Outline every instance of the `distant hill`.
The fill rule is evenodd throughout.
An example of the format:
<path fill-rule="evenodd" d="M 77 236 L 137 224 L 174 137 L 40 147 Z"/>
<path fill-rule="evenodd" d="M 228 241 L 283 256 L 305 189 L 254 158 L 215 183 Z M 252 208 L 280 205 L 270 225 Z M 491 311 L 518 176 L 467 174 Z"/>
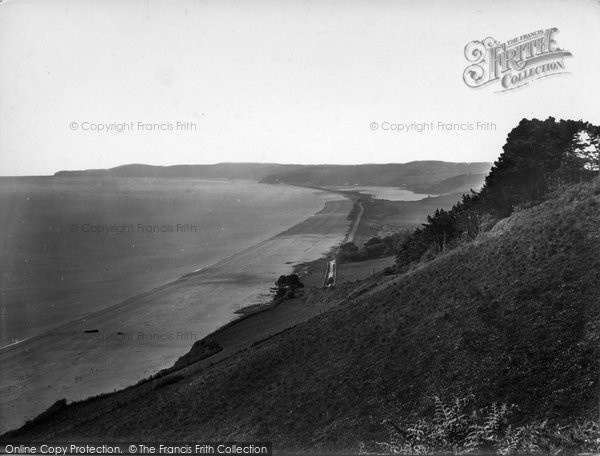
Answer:
<path fill-rule="evenodd" d="M 517 404 L 516 417 L 523 422 L 548 419 L 569 420 L 597 416 L 598 362 L 600 355 L 600 288 L 596 277 L 600 266 L 600 180 L 574 187 L 538 206 L 515 213 L 475 240 L 398 276 L 374 278 L 323 293 L 344 303 L 230 358 L 188 376 L 175 377 L 135 395 L 132 388 L 127 396 L 110 395 L 60 409 L 52 418 L 10 435 L 10 439 L 65 440 L 79 436 L 103 440 L 141 440 L 149 436 L 156 440 L 218 440 L 273 441 L 281 448 L 328 448 L 357 450 L 361 442 L 384 441 L 390 437 L 383 421 L 391 416 L 396 422 L 430 413 L 433 395 L 451 400 L 473 394 L 476 407 L 497 403 Z"/>
<path fill-rule="evenodd" d="M 321 165 L 309 165 L 246 163 L 223 163 L 211 165 L 191 165 L 157 166 L 138 164 L 125 165 L 108 169 L 96 169 L 76 171 L 60 171 L 54 174 L 59 177 L 82 176 L 149 177 L 250 179 L 273 184 L 281 183 L 308 186 L 355 185 L 384 186 L 404 187 L 411 190 L 436 184 L 443 185 L 448 193 L 456 189 L 450 187 L 455 183 L 457 187 L 463 185 L 466 178 L 458 178 L 459 175 L 469 175 L 487 173 L 491 167 L 491 163 L 457 163 L 438 161 L 415 161 L 401 164 Z M 450 178 L 458 179 L 445 184 L 441 183 Z"/>
<path fill-rule="evenodd" d="M 439 161 L 415 161 L 402 164 L 393 164 L 337 165 L 322 165 L 306 166 L 270 175 L 261 181 L 268 183 L 285 183 L 289 184 L 322 186 L 339 185 L 388 186 L 415 189 L 439 183 L 449 178 L 465 174 L 476 174 L 487 173 L 491 167 L 491 163 L 480 162 L 472 163 L 455 163 Z"/>
<path fill-rule="evenodd" d="M 182 178 L 219 178 L 260 180 L 273 173 L 289 171 L 301 165 L 295 165 L 259 163 L 220 163 L 209 165 L 187 165 L 157 166 L 141 164 L 129 164 L 107 169 L 96 169 L 69 171 L 57 171 L 54 176 L 66 177 L 73 176 L 102 176 L 125 177 L 159 177 Z"/>
<path fill-rule="evenodd" d="M 434 184 L 419 187 L 419 186 L 413 188 L 416 193 L 429 194 L 444 194 L 452 192 L 456 193 L 465 192 L 469 192 L 470 190 L 479 191 L 485 182 L 486 173 L 479 173 L 477 174 L 462 174 L 448 178 Z"/>

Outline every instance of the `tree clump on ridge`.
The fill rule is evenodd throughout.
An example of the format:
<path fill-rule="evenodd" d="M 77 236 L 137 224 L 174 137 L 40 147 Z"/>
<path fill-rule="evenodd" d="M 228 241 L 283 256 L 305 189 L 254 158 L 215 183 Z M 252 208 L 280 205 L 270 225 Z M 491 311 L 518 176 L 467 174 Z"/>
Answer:
<path fill-rule="evenodd" d="M 425 257 L 432 256 L 473 239 L 481 232 L 493 226 L 497 220 L 508 216 L 520 209 L 542 202 L 554 190 L 566 185 L 588 181 L 598 174 L 600 167 L 600 127 L 583 121 L 565 120 L 556 121 L 552 116 L 545 120 L 523 119 L 509 134 L 502 153 L 486 178 L 483 188 L 478 192 L 463 195 L 462 199 L 450 210 L 437 209 L 434 214 L 427 217 L 427 221 L 398 246 L 396 261 L 396 270 L 405 270 L 408 265 Z"/>

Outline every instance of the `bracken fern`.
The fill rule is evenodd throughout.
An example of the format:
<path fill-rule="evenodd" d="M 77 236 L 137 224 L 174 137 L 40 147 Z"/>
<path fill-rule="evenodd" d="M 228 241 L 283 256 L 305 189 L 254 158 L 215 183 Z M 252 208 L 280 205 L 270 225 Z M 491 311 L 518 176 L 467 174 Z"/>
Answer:
<path fill-rule="evenodd" d="M 380 449 L 388 454 L 407 454 L 412 455 L 435 454 L 466 454 L 476 452 L 494 452 L 502 456 L 530 454 L 556 454 L 568 452 L 586 451 L 596 453 L 600 452 L 600 426 L 598 422 L 588 421 L 567 426 L 555 424 L 550 426 L 547 421 L 535 421 L 525 425 L 516 426 L 509 423 L 514 406 L 505 404 L 493 404 L 484 408 L 471 410 L 468 414 L 468 405 L 474 397 L 470 396 L 447 404 L 438 397 L 434 398 L 434 413 L 431 419 L 423 418 L 402 427 L 389 418 L 383 422 L 390 427 L 390 442 L 377 442 Z"/>

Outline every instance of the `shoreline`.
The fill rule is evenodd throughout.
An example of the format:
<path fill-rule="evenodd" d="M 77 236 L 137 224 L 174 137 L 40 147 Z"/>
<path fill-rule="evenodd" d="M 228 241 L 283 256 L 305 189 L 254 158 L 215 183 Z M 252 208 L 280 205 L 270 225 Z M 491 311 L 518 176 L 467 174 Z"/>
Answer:
<path fill-rule="evenodd" d="M 7 344 L 0 346 L 0 355 L 17 347 L 45 336 L 50 333 L 65 329 L 73 325 L 84 321 L 88 318 L 93 318 L 101 315 L 106 312 L 116 310 L 120 307 L 132 304 L 138 299 L 142 299 L 154 293 L 174 285 L 187 278 L 208 272 L 212 269 L 220 267 L 235 259 L 238 256 L 257 248 L 302 224 L 312 217 L 324 211 L 327 204 L 327 200 L 322 208 L 314 214 L 290 227 L 270 237 L 250 246 L 222 258 L 220 258 L 209 264 L 169 280 L 156 287 L 140 292 L 101 309 L 85 314 L 51 328 L 46 329 L 41 332 Z M 356 192 L 337 191 L 319 187 L 296 185 L 291 185 L 296 187 L 307 188 L 327 193 L 338 194 L 351 200 L 351 194 Z M 229 179 L 219 178 L 207 179 L 205 180 L 210 180 L 227 182 Z M 234 180 L 245 182 L 256 182 L 246 179 L 236 179 Z M 57 177 L 55 176 L 42 176 L 45 177 Z"/>
<path fill-rule="evenodd" d="M 151 391 L 216 365 L 293 327 L 339 304 L 339 300 L 326 298 L 318 307 L 308 301 L 321 291 L 313 286 L 307 289 L 308 294 L 284 300 L 276 304 L 249 314 L 243 314 L 219 327 L 198 341 L 176 361 L 187 356 L 192 360 L 177 367 L 173 365 L 140 379 L 135 383 L 115 391 L 93 395 L 77 400 L 71 401 L 67 406 L 74 407 L 78 410 L 87 410 L 99 401 L 105 401 L 102 409 L 111 410 L 124 406 Z M 319 263 L 323 263 L 338 248 L 339 242 L 318 258 L 305 262 L 299 263 L 292 267 L 295 274 L 302 269 L 309 269 L 306 275 L 320 276 Z M 349 211 L 347 218 L 352 217 L 344 235 L 344 240 L 355 229 L 360 220 L 355 211 Z M 217 349 L 208 353 L 193 354 L 197 344 L 201 346 L 206 342 L 210 345 L 216 345 Z M 355 207 L 356 200 L 348 198 Z M 285 236 L 284 232 L 274 237 Z M 321 292 L 328 294 L 326 289 Z"/>
<path fill-rule="evenodd" d="M 147 353 L 137 356 L 138 351 L 155 352 L 143 346 L 122 348 L 109 341 L 89 339 L 93 345 L 82 342 L 81 330 L 98 327 L 103 336 L 107 328 L 121 331 L 122 322 L 144 313 L 146 308 L 165 303 L 170 309 L 157 311 L 154 323 L 162 327 L 159 317 L 177 316 L 177 304 L 172 303 L 182 296 L 203 300 L 205 290 L 209 300 L 220 297 L 219 292 L 223 287 L 236 288 L 231 293 L 256 295 L 260 284 L 252 277 L 256 264 L 264 278 L 273 265 L 280 264 L 276 274 L 284 273 L 281 264 L 290 272 L 300 265 L 328 255 L 329 250 L 316 253 L 314 245 L 339 244 L 339 240 L 350 230 L 347 219 L 353 200 L 347 192 L 339 192 L 343 198 L 326 202 L 322 209 L 307 219 L 276 235 L 218 261 L 211 265 L 183 275 L 173 281 L 132 297 L 101 310 L 86 315 L 27 339 L 0 349 L 6 369 L 2 377 L 2 392 L 8 391 L 10 398 L 0 405 L 6 424 L 0 432 L 22 425 L 25 420 L 37 415 L 58 399 L 66 396 L 70 402 L 108 392 L 95 373 L 100 372 L 103 379 L 113 366 L 115 359 L 106 359 L 111 353 L 115 358 L 135 356 L 137 364 L 150 365 L 136 374 L 129 372 L 122 381 L 115 381 L 115 390 L 127 387 L 165 368 L 171 367 L 176 360 L 191 350 L 191 341 L 169 352 L 178 351 L 178 355 L 165 358 L 163 346 L 156 346 L 156 360 Z M 207 317 L 214 317 L 213 312 L 217 313 L 217 319 L 207 322 L 194 320 L 194 299 L 189 299 L 180 319 L 194 321 L 199 328 L 213 326 L 198 341 L 210 334 L 221 331 L 255 314 L 241 315 L 222 307 L 231 303 L 226 299 L 217 299 L 206 308 Z M 74 359 L 75 367 L 68 365 L 63 375 L 62 364 L 54 366 L 51 361 L 40 361 L 45 355 Z M 21 418 L 5 420 L 17 412 L 24 401 L 40 403 L 19 414 Z M 7 386 L 11 379 L 25 377 L 24 381 L 15 386 Z M 34 364 L 27 375 L 21 366 L 28 363 L 28 358 Z M 81 385 L 73 391 L 74 384 L 85 379 L 92 384 Z M 298 253 L 298 242 L 309 247 Z M 218 325 L 219 315 L 231 315 Z M 88 365 L 91 373 L 77 375 Z M 55 394 L 42 388 L 44 381 Z M 293 262 L 278 260 L 290 257 L 297 260 Z M 315 234 L 320 228 L 323 232 L 314 239 Z M 36 369 L 36 365 L 41 363 L 47 367 Z M 266 265 L 261 263 L 260 258 L 270 261 Z M 108 344 L 105 349 L 99 348 L 100 343 Z M 313 190 L 338 193 L 319 188 Z M 51 387 L 53 378 L 58 384 Z M 257 256 L 259 261 L 251 262 Z M 79 360 L 83 366 L 78 369 Z M 341 214 L 343 208 L 348 209 Z"/>
<path fill-rule="evenodd" d="M 0 332 L 0 347 L 25 340 L 173 281 L 193 271 L 211 266 L 225 258 L 278 234 L 320 211 L 331 194 L 297 187 L 281 187 L 243 180 L 169 179 L 103 179 L 90 181 L 86 179 L 58 179 L 48 177 L 2 182 L 2 207 L 14 209 L 4 217 L 2 227 L 7 234 L 2 268 L 8 281 L 3 290 L 3 328 Z M 189 231 L 169 230 L 180 222 L 193 224 Z M 110 229 L 102 232 L 80 229 L 87 225 Z M 155 231 L 135 229 L 140 224 Z"/>

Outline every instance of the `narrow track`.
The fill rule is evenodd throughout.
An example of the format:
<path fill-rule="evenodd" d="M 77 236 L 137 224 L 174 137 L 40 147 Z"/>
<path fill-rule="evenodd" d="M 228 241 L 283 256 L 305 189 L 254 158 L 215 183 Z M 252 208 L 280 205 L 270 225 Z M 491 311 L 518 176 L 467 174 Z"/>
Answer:
<path fill-rule="evenodd" d="M 337 259 L 339 247 L 335 251 L 334 257 L 327 262 L 323 281 L 322 288 L 327 288 L 335 285 L 337 281 Z M 355 201 L 355 207 L 358 206 L 359 210 L 357 215 L 353 218 L 351 226 L 342 243 L 353 242 L 365 211 L 363 204 L 359 201 Z"/>

